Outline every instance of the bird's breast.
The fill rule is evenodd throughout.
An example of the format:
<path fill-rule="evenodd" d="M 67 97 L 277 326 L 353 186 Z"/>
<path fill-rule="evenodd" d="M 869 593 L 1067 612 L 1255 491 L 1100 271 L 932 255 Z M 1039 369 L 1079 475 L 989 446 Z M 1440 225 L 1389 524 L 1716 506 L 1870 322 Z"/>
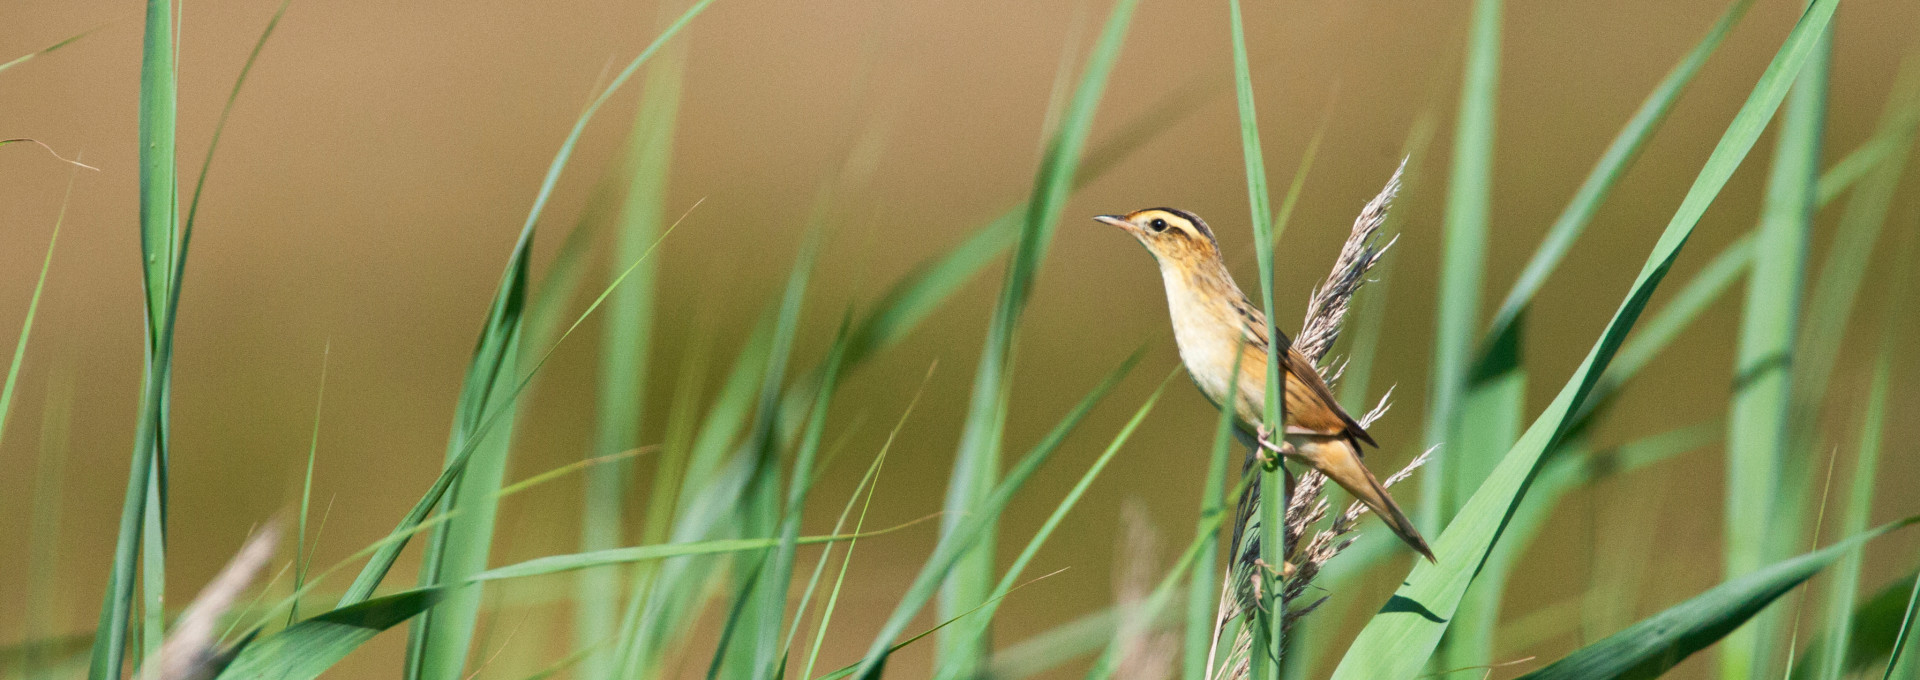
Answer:
<path fill-rule="evenodd" d="M 1237 400 L 1230 401 L 1225 398 L 1232 385 L 1231 377 L 1243 336 L 1226 301 L 1196 290 L 1178 273 L 1163 271 L 1168 295 L 1170 318 L 1180 355 L 1193 380 L 1209 400 L 1219 406 L 1231 403 L 1237 408 Z"/>

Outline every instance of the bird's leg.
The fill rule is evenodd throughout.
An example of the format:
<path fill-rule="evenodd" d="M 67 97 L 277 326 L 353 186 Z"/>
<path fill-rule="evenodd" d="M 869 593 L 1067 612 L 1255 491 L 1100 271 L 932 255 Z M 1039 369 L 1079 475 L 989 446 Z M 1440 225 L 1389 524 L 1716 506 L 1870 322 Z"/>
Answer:
<path fill-rule="evenodd" d="M 1267 572 L 1271 575 L 1283 580 L 1290 578 L 1296 569 L 1295 565 L 1290 561 L 1285 561 L 1277 568 L 1264 561 L 1263 559 L 1255 559 L 1254 564 Z"/>
<path fill-rule="evenodd" d="M 1277 443 L 1272 440 L 1272 430 L 1263 424 L 1257 427 L 1257 440 L 1262 450 L 1261 457 L 1264 464 L 1270 468 L 1279 464 L 1281 459 L 1286 456 L 1295 455 L 1295 451 L 1292 444 L 1283 440 Z"/>

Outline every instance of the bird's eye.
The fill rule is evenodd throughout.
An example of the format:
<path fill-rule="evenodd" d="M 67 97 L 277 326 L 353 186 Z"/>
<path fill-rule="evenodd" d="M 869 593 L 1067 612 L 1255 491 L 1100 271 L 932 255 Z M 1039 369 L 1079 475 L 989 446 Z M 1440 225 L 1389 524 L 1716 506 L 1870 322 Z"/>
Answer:
<path fill-rule="evenodd" d="M 1163 219 L 1156 218 L 1149 223 L 1151 229 L 1156 232 L 1162 232 L 1166 230 L 1169 224 Z"/>

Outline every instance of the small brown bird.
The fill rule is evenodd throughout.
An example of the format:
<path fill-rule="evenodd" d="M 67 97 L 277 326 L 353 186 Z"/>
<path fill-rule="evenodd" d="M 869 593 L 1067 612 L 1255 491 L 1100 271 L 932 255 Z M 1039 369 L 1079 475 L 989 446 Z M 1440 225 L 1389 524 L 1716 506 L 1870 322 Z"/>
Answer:
<path fill-rule="evenodd" d="M 1282 355 L 1286 414 L 1284 445 L 1270 443 L 1260 430 L 1266 385 L 1269 340 L 1264 313 L 1252 304 L 1231 277 L 1214 234 L 1196 214 L 1169 208 L 1150 208 L 1122 216 L 1100 215 L 1095 220 L 1124 229 L 1140 241 L 1158 262 L 1168 298 L 1170 314 L 1180 355 L 1192 379 L 1208 399 L 1221 409 L 1231 402 L 1239 435 L 1247 443 L 1286 454 L 1323 473 L 1375 512 L 1401 540 L 1431 561 L 1434 556 L 1423 537 L 1377 479 L 1362 463 L 1360 444 L 1377 445 L 1363 427 L 1340 406 L 1313 365 L 1291 347 Z M 1238 351 L 1239 380 L 1231 379 Z"/>

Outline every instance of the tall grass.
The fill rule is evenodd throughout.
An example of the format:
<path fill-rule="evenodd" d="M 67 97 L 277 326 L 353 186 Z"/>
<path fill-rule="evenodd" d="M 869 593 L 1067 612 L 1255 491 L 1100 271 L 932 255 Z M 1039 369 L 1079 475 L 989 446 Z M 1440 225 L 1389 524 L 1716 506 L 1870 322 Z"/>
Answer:
<path fill-rule="evenodd" d="M 141 583 L 143 606 L 141 649 L 146 653 L 156 649 L 164 599 L 164 572 L 166 404 L 172 354 L 173 301 L 178 299 L 177 276 L 184 259 L 178 231 L 175 155 L 176 93 L 171 1 L 149 0 L 146 11 L 139 107 L 140 233 L 147 334 L 141 406 L 114 554 L 91 656 L 89 680 L 119 678 L 130 639 L 136 564 L 144 564 Z"/>
<path fill-rule="evenodd" d="M 1281 359 L 1291 348 L 1275 328 L 1273 276 L 1275 239 L 1265 167 L 1239 0 L 1229 0 L 1240 138 L 1247 185 L 1252 241 L 1256 246 L 1262 309 L 1266 320 L 1265 337 L 1273 339 L 1268 343 L 1262 419 L 1267 432 L 1282 432 L 1286 409 Z M 1246 546 L 1258 541 L 1258 557 L 1264 565 L 1284 564 L 1291 550 L 1286 541 L 1284 514 L 1290 503 L 1291 474 L 1279 464 L 1264 464 L 1258 469 L 1259 482 L 1249 487 L 1241 506 L 1253 510 L 1239 520 L 1246 524 L 1235 533 L 1243 538 L 1230 548 L 1236 560 L 1250 550 Z M 1256 680 L 1272 680 L 1282 676 L 1285 659 L 1279 580 L 1260 568 L 1247 569 L 1236 563 L 1233 570 L 1236 580 L 1251 579 L 1255 585 L 1236 583 L 1230 587 L 1260 594 L 1260 599 L 1243 624 L 1253 633 L 1250 675 Z M 1242 474 L 1253 475 L 1259 452 L 1250 450 Z"/>
<path fill-rule="evenodd" d="M 1505 521 L 1535 472 L 1543 454 L 1565 436 L 1576 408 L 1587 397 L 1702 216 L 1758 138 L 1830 20 L 1836 2 L 1817 2 L 1794 30 L 1721 139 L 1646 262 L 1629 293 L 1578 370 L 1474 494 L 1434 544 L 1438 563 L 1418 563 L 1395 598 L 1405 603 L 1385 609 L 1368 624 L 1337 668 L 1334 678 L 1403 677 L 1415 674 L 1442 636 L 1481 564 L 1505 528 Z"/>
<path fill-rule="evenodd" d="M 1463 434 L 1457 419 L 1468 395 L 1469 372 L 1479 319 L 1493 188 L 1492 184 L 1503 2 L 1499 0 L 1475 0 L 1472 6 L 1464 76 L 1453 133 L 1454 137 L 1444 214 L 1441 278 L 1437 289 L 1434 352 L 1427 404 L 1426 445 L 1447 445 L 1449 450 L 1422 479 L 1421 515 L 1429 533 L 1445 525 L 1491 467 L 1493 452 L 1468 450 L 1455 439 Z"/>
<path fill-rule="evenodd" d="M 665 196 L 677 119 L 686 41 L 677 41 L 647 69 L 643 94 L 628 139 L 622 165 L 624 191 L 615 213 L 612 263 L 641 262 L 644 251 L 655 241 L 666 220 Z M 593 456 L 611 455 L 641 446 L 653 331 L 655 262 L 647 258 L 610 301 L 601 340 Z M 609 549 L 624 543 L 627 535 L 624 511 L 632 475 L 630 462 L 595 467 L 586 474 L 580 545 L 582 551 Z M 621 590 L 618 573 L 606 570 L 582 572 L 576 587 L 575 646 L 587 647 L 595 637 L 618 626 L 618 599 L 604 596 Z M 597 649 L 582 662 L 579 673 L 590 677 L 604 675 L 610 670 L 610 650 Z"/>
<path fill-rule="evenodd" d="M 1119 55 L 1137 0 L 1116 1 L 1043 155 L 977 367 L 967 415 L 949 482 L 942 521 L 941 544 L 960 546 L 952 576 L 941 575 L 940 609 L 942 617 L 953 617 L 984 604 L 994 579 L 997 521 L 983 512 L 999 479 L 1000 454 L 1012 350 L 1033 283 L 1060 217 L 1059 210 L 1072 185 L 1106 81 Z M 963 626 L 940 635 L 939 664 L 964 676 L 972 675 L 985 660 L 988 649 L 984 627 Z M 861 673 L 877 673 L 886 639 L 878 639 L 862 665 Z M 978 538 L 961 538 L 961 530 L 969 522 L 980 522 Z"/>
<path fill-rule="evenodd" d="M 1786 446 L 1793 342 L 1800 306 L 1825 117 L 1828 39 L 1819 41 L 1796 81 L 1780 125 L 1761 222 L 1756 235 L 1755 253 L 1748 277 L 1728 425 L 1727 456 L 1725 576 L 1740 577 L 1783 555 L 1784 549 L 1797 543 L 1798 505 L 1804 502 L 1806 488 L 1791 481 L 1805 478 L 1809 466 L 1799 465 L 1798 474 L 1789 466 Z M 1730 636 L 1721 652 L 1721 677 L 1728 679 L 1774 675 L 1773 646 L 1761 642 L 1774 633 L 1775 619 L 1764 611 L 1754 626 Z"/>
<path fill-rule="evenodd" d="M 1508 449 L 1519 435 L 1527 381 L 1523 351 L 1526 313 L 1534 297 L 1583 232 L 1653 133 L 1658 130 L 1680 95 L 1744 13 L 1750 2 L 1735 2 L 1654 89 L 1619 132 L 1551 227 L 1494 315 L 1492 325 L 1476 349 L 1463 406 L 1452 425 L 1436 425 L 1454 433 L 1450 449 L 1459 460 L 1445 468 L 1454 479 L 1441 493 L 1461 493 L 1485 478 L 1485 462 L 1476 462 L 1483 453 Z M 1449 632 L 1451 642 L 1441 665 L 1447 668 L 1475 667 L 1493 662 L 1493 640 L 1505 586 L 1503 570 L 1482 574 Z M 1475 96 L 1490 97 L 1491 93 L 1475 91 Z"/>
<path fill-rule="evenodd" d="M 1065 67 L 1028 197 L 861 304 L 822 315 L 808 304 L 845 195 L 844 175 L 822 186 L 783 287 L 728 355 L 714 304 L 693 323 L 660 428 L 644 428 L 658 310 L 655 256 L 674 228 L 667 199 L 685 58 L 677 38 L 712 2 L 685 4 L 575 119 L 535 191 L 468 361 L 440 471 L 393 530 L 338 563 L 310 570 L 309 523 L 320 418 L 309 441 L 289 593 L 267 586 L 254 606 L 221 605 L 233 634 L 198 643 L 200 612 L 172 623 L 166 605 L 167 445 L 173 332 L 187 252 L 219 133 L 286 3 L 271 18 L 235 82 L 181 221 L 175 167 L 175 7 L 151 0 L 146 16 L 139 117 L 142 278 L 148 330 L 140 412 L 101 616 L 85 660 L 95 680 L 124 678 L 131 653 L 142 676 L 159 675 L 158 650 L 187 643 L 225 678 L 316 679 L 384 630 L 410 623 L 402 676 L 457 680 L 490 673 L 483 625 L 499 616 L 497 583 L 547 578 L 573 617 L 567 650 L 516 664 L 540 677 L 653 678 L 699 673 L 711 678 L 1025 677 L 1089 655 L 1089 679 L 1177 673 L 1187 680 L 1320 677 L 1317 660 L 1339 659 L 1332 678 L 1410 678 L 1445 669 L 1577 679 L 1653 677 L 1724 639 L 1717 670 L 1724 677 L 1770 677 L 1784 673 L 1827 680 L 1873 671 L 1895 678 L 1920 592 L 1904 579 L 1861 597 L 1865 546 L 1917 518 L 1872 525 L 1889 423 L 1896 418 L 1898 362 L 1915 240 L 1904 237 L 1863 397 L 1845 419 L 1853 460 L 1831 544 L 1803 549 L 1806 463 L 1827 434 L 1817 424 L 1829 401 L 1847 323 L 1867 282 L 1920 120 L 1920 60 L 1905 67 L 1874 134 L 1822 172 L 1833 0 L 1811 2 L 1729 122 L 1609 320 L 1543 412 L 1526 419 L 1528 384 L 1547 373 L 1526 361 L 1529 309 L 1751 1 L 1735 0 L 1625 122 L 1543 237 L 1482 333 L 1480 302 L 1489 253 L 1503 3 L 1473 2 L 1445 204 L 1425 438 L 1446 461 L 1422 481 L 1421 520 L 1436 536 L 1437 563 L 1417 563 L 1349 646 L 1339 646 L 1339 612 L 1353 605 L 1396 546 L 1380 540 L 1348 545 L 1357 512 L 1335 514 L 1313 474 L 1297 479 L 1251 452 L 1237 481 L 1228 474 L 1232 413 L 1219 413 L 1186 452 L 1203 484 L 1192 535 L 1173 564 L 1140 584 L 1144 593 L 1014 645 L 995 639 L 995 621 L 1140 431 L 1166 419 L 1159 406 L 1178 368 L 1137 404 L 1068 488 L 1042 495 L 1030 483 L 1142 360 L 1138 351 L 1067 403 L 1030 403 L 1013 391 L 1023 320 L 1069 196 L 1231 82 L 1264 310 L 1274 339 L 1276 249 L 1326 129 L 1315 132 L 1279 210 L 1271 205 L 1248 45 L 1265 34 L 1227 0 L 1231 72 L 1173 93 L 1093 146 L 1094 121 L 1132 24 L 1137 0 L 1115 1 L 1076 78 Z M 1567 499 L 1605 477 L 1639 475 L 1725 437 L 1729 467 L 1725 581 L 1637 623 L 1591 634 L 1572 654 L 1505 670 L 1504 648 L 1572 630 L 1581 601 L 1617 598 L 1598 628 L 1625 622 L 1641 577 L 1606 573 L 1540 618 L 1502 616 L 1503 596 Z M 884 555 L 916 574 L 899 592 L 878 592 L 849 575 L 857 544 L 917 523 L 872 529 L 867 518 L 890 454 L 949 443 L 901 440 L 917 391 L 859 479 L 827 534 L 807 535 L 808 516 L 853 424 L 834 404 L 854 369 L 890 350 L 984 270 L 1006 262 L 972 384 L 933 550 L 926 556 Z M 1746 285 L 1730 410 L 1608 443 L 1597 426 L 1631 383 L 1700 318 L 1744 274 Z M 559 345 L 600 312 L 592 445 L 582 461 L 510 482 L 522 397 Z M 534 240 L 589 123 L 643 67 L 646 86 L 618 163 L 601 182 L 543 278 L 534 278 Z M 1759 226 L 1729 244 L 1651 315 L 1648 306 L 1700 223 L 1783 106 Z M 576 473 L 582 477 L 579 549 L 499 566 L 491 555 L 502 498 Z M 1357 413 L 1382 375 L 1379 338 L 1392 332 L 1384 267 L 1359 302 L 1338 390 Z M 58 388 L 49 398 L 29 549 L 35 581 L 52 580 L 63 460 Z M 56 221 L 0 393 L 0 437 L 5 436 L 30 338 L 61 227 Z M 1787 636 L 1767 624 L 1772 604 L 1832 568 L 1811 635 Z M 1055 424 L 1004 467 L 1010 409 L 1049 416 Z M 1819 208 L 1851 191 L 1832 246 L 1817 271 L 1808 266 Z M 1395 179 L 1351 236 L 1365 278 Z M 60 669 L 59 640 L 29 640 L 17 649 L 30 678 Z M 1032 535 L 1005 537 L 1001 521 L 1018 497 L 1049 509 Z M 608 231 L 610 276 L 582 309 L 574 300 Z M 1265 425 L 1285 422 L 1276 342 L 1269 357 Z M 884 601 L 887 617 L 870 630 L 847 624 L 852 595 Z M 413 584 L 384 587 L 415 535 L 423 563 Z M 936 636 L 932 669 L 896 667 L 897 651 Z M 1423 116 L 1405 143 L 1411 184 L 1435 121 Z M 834 320 L 838 328 L 822 352 L 800 343 L 804 328 Z M 828 641 L 860 641 L 866 651 L 835 670 Z M 27 608 L 36 623 L 54 619 L 50 598 L 38 592 Z M 643 452 L 655 471 L 641 496 L 632 469 Z M 339 587 L 338 604 L 318 613 L 300 606 Z M 1386 231 L 1418 223 L 1403 201 Z M 1337 337 L 1302 343 L 1318 362 Z M 1222 565 L 1222 528 L 1241 536 Z M 1003 564 L 998 547 L 1008 538 L 1021 547 Z M 1393 275 L 1404 301 L 1409 267 Z M 344 587 L 330 577 L 358 566 Z M 1227 512 L 1236 494 L 1248 516 Z M 935 626 L 914 628 L 931 607 Z"/>

